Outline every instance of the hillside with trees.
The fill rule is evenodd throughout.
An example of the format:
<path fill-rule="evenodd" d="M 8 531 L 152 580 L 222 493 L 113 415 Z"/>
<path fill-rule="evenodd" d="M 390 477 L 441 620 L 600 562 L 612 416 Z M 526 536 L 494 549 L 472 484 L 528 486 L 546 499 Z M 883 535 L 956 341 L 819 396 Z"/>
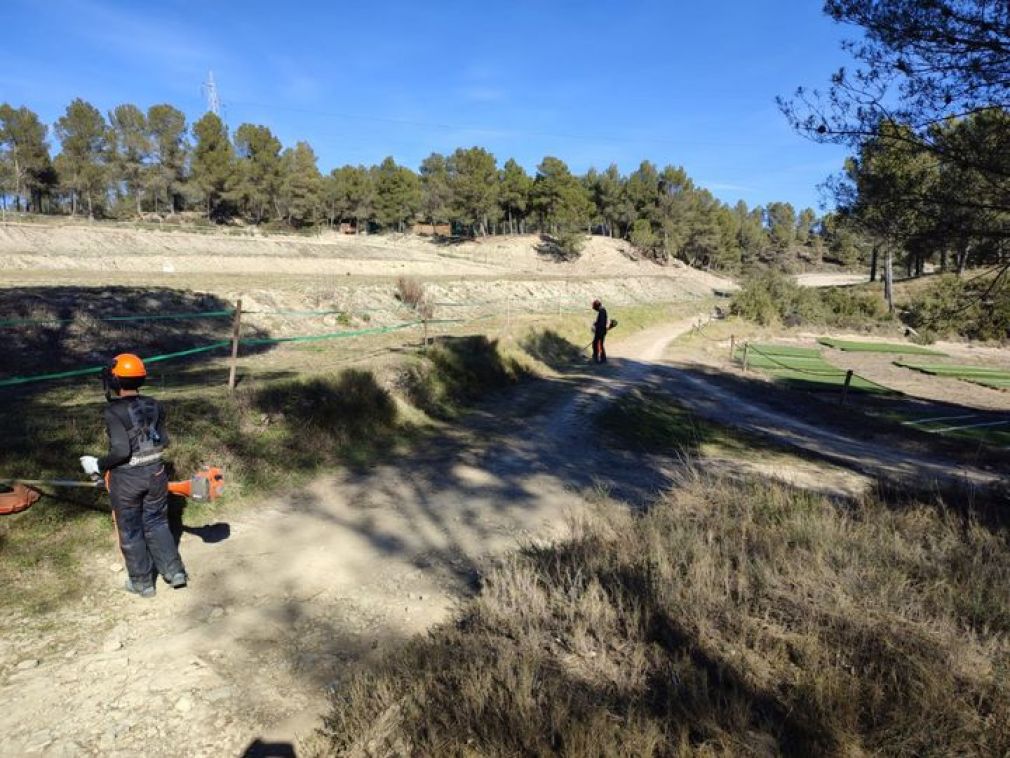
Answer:
<path fill-rule="evenodd" d="M 830 0 L 824 9 L 835 21 L 863 30 L 864 37 L 847 45 L 855 64 L 837 72 L 826 90 L 802 88 L 780 104 L 794 128 L 814 141 L 845 145 L 853 152 L 842 173 L 828 182 L 838 204 L 838 217 L 870 247 L 871 281 L 882 273 L 888 305 L 893 309 L 893 266 L 900 266 L 908 277 L 923 275 L 929 265 L 951 276 L 939 280 L 912 303 L 909 320 L 920 330 L 1004 339 L 1010 335 L 1010 319 L 993 328 L 992 314 L 1005 311 L 1010 295 L 1007 279 L 1010 261 L 1010 80 L 1006 75 L 1010 53 L 1010 7 L 1005 3 L 959 0 L 873 2 L 869 0 Z"/>
<path fill-rule="evenodd" d="M 644 255 L 660 261 L 676 258 L 697 267 L 736 273 L 759 266 L 788 270 L 823 262 L 858 265 L 871 246 L 836 214 L 819 218 L 812 209 L 795 210 L 788 202 L 770 202 L 766 207 L 728 206 L 691 180 L 683 168 L 643 162 L 628 175 L 613 164 L 577 176 L 559 156 L 545 156 L 531 176 L 514 158 L 502 161 L 482 147 L 459 148 L 449 155 L 431 153 L 415 170 L 388 157 L 375 166 L 339 166 L 324 174 L 308 142 L 285 147 L 266 125 L 243 123 L 233 130 L 211 112 L 190 125 L 182 111 L 163 103 L 144 110 L 133 104 L 121 104 L 104 115 L 91 104 L 76 98 L 51 128 L 28 108 L 0 104 L 0 206 L 2 210 L 101 219 L 179 221 L 182 213 L 220 224 L 250 224 L 272 229 L 338 228 L 348 232 L 410 231 L 417 224 L 456 236 L 480 237 L 499 234 L 542 233 L 560 257 L 576 256 L 586 233 L 627 239 Z"/>

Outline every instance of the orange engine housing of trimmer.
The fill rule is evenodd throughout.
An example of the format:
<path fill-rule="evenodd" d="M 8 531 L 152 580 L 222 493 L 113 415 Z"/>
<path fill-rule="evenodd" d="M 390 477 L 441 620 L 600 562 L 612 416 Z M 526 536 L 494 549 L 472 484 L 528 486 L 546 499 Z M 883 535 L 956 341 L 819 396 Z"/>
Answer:
<path fill-rule="evenodd" d="M 168 483 L 168 489 L 170 493 L 198 501 L 213 501 L 222 495 L 224 490 L 224 478 L 220 467 L 206 466 L 190 479 Z"/>

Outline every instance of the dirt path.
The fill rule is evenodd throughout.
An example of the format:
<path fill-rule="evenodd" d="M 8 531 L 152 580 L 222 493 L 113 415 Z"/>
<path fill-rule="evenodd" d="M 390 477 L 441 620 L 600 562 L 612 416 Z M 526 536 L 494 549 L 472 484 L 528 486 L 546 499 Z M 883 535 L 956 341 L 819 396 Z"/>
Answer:
<path fill-rule="evenodd" d="M 825 287 L 844 286 L 864 283 L 869 281 L 869 274 L 838 273 L 822 272 L 814 272 L 816 273 L 798 274 L 794 276 L 796 283 L 804 287 L 809 287 L 816 288 Z"/>
<path fill-rule="evenodd" d="M 160 590 L 155 601 L 137 600 L 116 589 L 123 575 L 110 572 L 111 552 L 94 562 L 94 592 L 78 604 L 48 618 L 0 619 L 6 632 L 0 660 L 0 755 L 49 754 L 237 755 L 256 740 L 289 742 L 312 729 L 325 705 L 323 694 L 350 661 L 369 657 L 443 619 L 494 558 L 527 538 L 545 539 L 563 532 L 567 517 L 599 488 L 632 503 L 646 501 L 671 480 L 673 461 L 605 449 L 589 424 L 599 406 L 629 387 L 651 384 L 674 390 L 702 413 L 725 416 L 730 407 L 734 423 L 770 431 L 796 444 L 814 446 L 847 465 L 866 470 L 874 460 L 912 475 L 940 473 L 933 460 L 895 461 L 895 455 L 739 401 L 692 370 L 678 370 L 660 362 L 668 344 L 693 324 L 689 319 L 638 333 L 621 344 L 608 366 L 537 384 L 538 411 L 522 419 L 516 398 L 504 398 L 414 455 L 363 471 L 343 471 L 320 479 L 303 491 L 225 523 L 189 529 L 181 546 L 195 581 L 186 591 Z"/>

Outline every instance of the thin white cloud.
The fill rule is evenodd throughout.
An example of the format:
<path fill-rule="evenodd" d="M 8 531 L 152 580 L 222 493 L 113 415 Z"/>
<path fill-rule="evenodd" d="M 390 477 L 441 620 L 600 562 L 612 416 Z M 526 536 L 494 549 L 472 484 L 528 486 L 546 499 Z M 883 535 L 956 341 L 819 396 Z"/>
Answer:
<path fill-rule="evenodd" d="M 732 191 L 753 193 L 759 191 L 755 188 L 750 186 L 733 183 L 715 182 L 708 182 L 702 181 L 699 186 L 712 190 Z"/>
<path fill-rule="evenodd" d="M 463 87 L 458 90 L 459 94 L 465 99 L 472 102 L 480 102 L 484 103 L 503 102 L 507 97 L 505 91 L 499 88 L 485 85 L 472 85 Z"/>
<path fill-rule="evenodd" d="M 51 15 L 52 22 L 60 25 L 60 34 L 77 36 L 92 47 L 137 61 L 138 66 L 156 66 L 162 71 L 189 74 L 204 71 L 223 58 L 218 46 L 208 41 L 199 29 L 170 17 L 153 13 L 138 4 L 125 9 L 95 0 L 77 0 L 72 3 L 56 3 L 45 7 Z"/>

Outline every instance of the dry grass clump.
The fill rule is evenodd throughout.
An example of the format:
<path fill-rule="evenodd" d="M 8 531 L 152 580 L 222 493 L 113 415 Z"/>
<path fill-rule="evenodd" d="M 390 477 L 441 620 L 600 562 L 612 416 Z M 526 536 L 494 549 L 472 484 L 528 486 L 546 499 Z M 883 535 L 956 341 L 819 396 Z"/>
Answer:
<path fill-rule="evenodd" d="M 461 610 L 455 622 L 411 643 L 376 668 L 361 670 L 336 691 L 323 731 L 328 750 L 371 755 L 563 755 L 778 754 L 1005 755 L 1010 749 L 1010 550 L 1005 532 L 989 530 L 934 503 L 891 507 L 877 498 L 846 504 L 764 481 L 713 479 L 693 474 L 645 515 L 635 517 L 617 509 L 575 525 L 571 539 L 555 546 L 526 548 L 490 575 L 480 595 Z"/>
<path fill-rule="evenodd" d="M 418 314 L 421 319 L 426 320 L 433 318 L 434 306 L 429 298 L 425 285 L 417 279 L 402 276 L 397 279 L 395 297 Z"/>

